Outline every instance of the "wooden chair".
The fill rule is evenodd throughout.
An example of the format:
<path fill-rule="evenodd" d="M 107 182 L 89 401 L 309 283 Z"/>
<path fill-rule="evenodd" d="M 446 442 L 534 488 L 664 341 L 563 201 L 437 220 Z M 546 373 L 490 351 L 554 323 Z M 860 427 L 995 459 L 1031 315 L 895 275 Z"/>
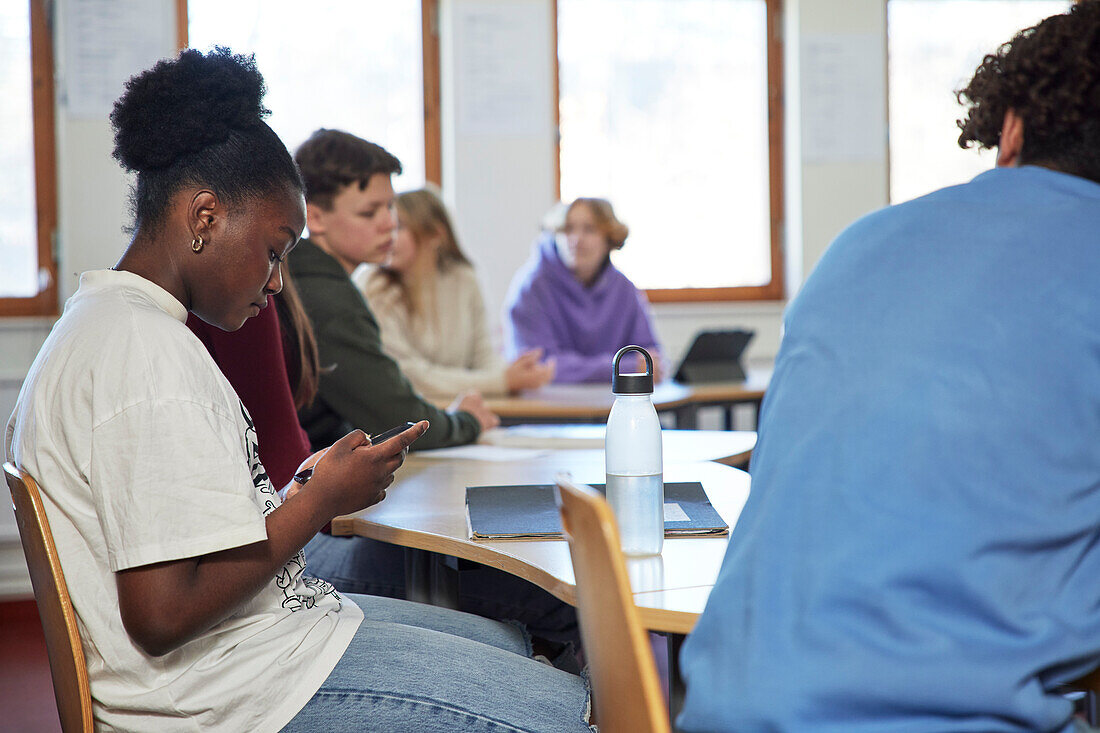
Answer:
<path fill-rule="evenodd" d="M 590 488 L 559 477 L 555 492 L 575 572 L 581 636 L 590 671 L 598 725 L 603 733 L 666 733 L 671 729 L 647 635 L 638 618 L 621 552 L 618 531 L 610 507 L 601 495 Z"/>
<path fill-rule="evenodd" d="M 34 595 L 44 632 L 56 701 L 62 729 L 66 733 L 73 731 L 93 732 L 93 720 L 89 681 L 74 611 L 38 486 L 30 475 L 10 463 L 5 463 L 3 469 L 11 493 L 20 535 L 30 573 Z"/>

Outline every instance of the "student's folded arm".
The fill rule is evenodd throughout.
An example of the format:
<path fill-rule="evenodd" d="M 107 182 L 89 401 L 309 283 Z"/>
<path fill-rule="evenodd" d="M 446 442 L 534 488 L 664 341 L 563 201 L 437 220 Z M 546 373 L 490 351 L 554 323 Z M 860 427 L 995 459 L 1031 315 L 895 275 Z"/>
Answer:
<path fill-rule="evenodd" d="M 515 301 L 509 310 L 511 330 L 512 349 L 516 355 L 535 348 L 543 348 L 545 359 L 554 359 L 556 363 L 554 383 L 571 383 L 610 380 L 611 354 L 588 355 L 580 353 L 561 344 L 555 336 L 551 327 L 546 309 L 536 304 L 537 295 L 529 291 L 525 296 Z"/>
<path fill-rule="evenodd" d="M 370 433 L 377 433 L 408 421 L 429 420 L 428 432 L 416 442 L 415 449 L 425 449 L 463 444 L 475 441 L 481 429 L 475 417 L 465 412 L 449 413 L 433 405 L 416 392 L 395 361 L 383 351 L 377 326 L 367 314 L 334 319 L 317 333 L 321 364 L 334 366 L 320 377 L 320 395 L 353 426 Z"/>
<path fill-rule="evenodd" d="M 258 593 L 285 564 L 331 517 L 322 502 L 308 492 L 300 492 L 265 517 L 267 540 L 195 557 L 151 564 L 119 571 L 115 575 L 122 622 L 128 634 L 143 651 L 153 657 L 167 654 L 221 622 Z"/>

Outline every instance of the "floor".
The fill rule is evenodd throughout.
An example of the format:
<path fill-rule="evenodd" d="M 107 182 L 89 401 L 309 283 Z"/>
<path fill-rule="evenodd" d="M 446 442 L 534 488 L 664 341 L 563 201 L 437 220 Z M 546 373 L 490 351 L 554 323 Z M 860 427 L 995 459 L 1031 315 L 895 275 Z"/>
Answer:
<path fill-rule="evenodd" d="M 4 719 L 1 728 L 22 733 L 60 733 L 61 728 L 56 709 L 45 644 L 34 600 L 0 602 L 0 709 L 4 710 Z"/>

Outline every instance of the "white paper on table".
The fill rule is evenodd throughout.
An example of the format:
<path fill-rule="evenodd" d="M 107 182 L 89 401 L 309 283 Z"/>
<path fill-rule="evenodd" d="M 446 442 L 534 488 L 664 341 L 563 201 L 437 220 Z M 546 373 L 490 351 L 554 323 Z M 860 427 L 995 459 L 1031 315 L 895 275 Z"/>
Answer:
<path fill-rule="evenodd" d="M 415 455 L 419 458 L 461 459 L 494 462 L 525 461 L 549 454 L 549 450 L 517 448 L 489 445 L 471 444 L 469 445 L 423 451 L 418 451 Z"/>
<path fill-rule="evenodd" d="M 533 425 L 521 425 L 501 429 L 511 436 L 515 436 L 523 438 L 547 438 L 566 439 L 582 441 L 589 440 L 604 440 L 607 426 L 603 424 L 551 424 L 541 425 L 535 424 Z"/>
<path fill-rule="evenodd" d="M 549 424 L 547 425 L 524 425 L 502 428 L 497 428 L 484 432 L 479 440 L 479 444 L 513 448 L 542 449 L 600 449 L 604 448 L 605 426 L 601 424 L 589 425 L 573 425 Z"/>
<path fill-rule="evenodd" d="M 683 509 L 679 503 L 673 502 L 666 502 L 664 505 L 664 522 L 677 522 L 690 521 L 690 518 Z"/>

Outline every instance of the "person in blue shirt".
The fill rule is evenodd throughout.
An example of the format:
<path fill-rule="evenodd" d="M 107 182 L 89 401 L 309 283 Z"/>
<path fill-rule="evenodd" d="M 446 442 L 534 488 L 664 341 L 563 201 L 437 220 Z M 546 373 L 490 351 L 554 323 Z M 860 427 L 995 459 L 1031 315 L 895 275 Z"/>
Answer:
<path fill-rule="evenodd" d="M 1073 705 L 1054 689 L 1100 665 L 1100 1 L 1087 0 L 1022 32 L 986 58 L 958 97 L 967 107 L 959 143 L 997 149 L 997 167 L 968 182 L 865 216 L 837 237 L 785 315 L 785 334 L 765 402 L 751 468 L 752 488 L 709 602 L 680 656 L 688 693 L 677 725 L 685 731 L 910 732 L 1074 731 Z"/>

